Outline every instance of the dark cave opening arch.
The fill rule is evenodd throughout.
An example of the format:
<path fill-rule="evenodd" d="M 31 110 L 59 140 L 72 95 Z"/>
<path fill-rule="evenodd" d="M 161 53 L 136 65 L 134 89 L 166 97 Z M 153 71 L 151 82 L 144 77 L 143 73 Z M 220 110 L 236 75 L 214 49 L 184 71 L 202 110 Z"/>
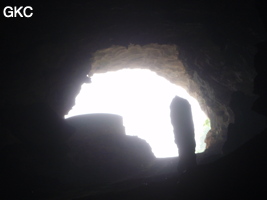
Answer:
<path fill-rule="evenodd" d="M 202 138 L 207 144 L 208 148 L 216 146 L 215 151 L 220 151 L 225 139 L 227 132 L 227 128 L 233 117 L 231 111 L 226 105 L 224 105 L 212 98 L 212 89 L 204 80 L 200 78 L 196 72 L 191 72 L 183 63 L 179 58 L 179 53 L 176 45 L 169 45 L 151 44 L 142 46 L 130 44 L 128 47 L 120 46 L 112 46 L 108 48 L 96 51 L 91 58 L 91 69 L 87 76 L 92 77 L 96 74 L 101 74 L 109 72 L 113 72 L 125 69 L 141 69 L 150 70 L 159 76 L 164 78 L 174 85 L 178 85 L 185 89 L 190 95 L 197 100 L 201 108 L 209 118 L 212 132 L 212 137 Z M 137 77 L 135 81 L 139 81 Z"/>
<path fill-rule="evenodd" d="M 179 96 L 188 100 L 191 105 L 195 128 L 196 152 L 199 153 L 204 151 L 206 146 L 204 142 L 206 134 L 210 128 L 209 119 L 201 109 L 196 99 L 192 97 L 182 88 L 171 83 L 164 78 L 149 70 L 141 69 L 125 69 L 114 72 L 101 73 L 92 75 L 92 84 L 84 84 L 79 94 L 76 98 L 76 104 L 65 118 L 78 115 L 92 113 L 110 113 L 119 115 L 123 117 L 123 122 L 127 135 L 137 136 L 147 141 L 150 145 L 156 157 L 173 157 L 177 156 L 177 148 L 174 142 L 173 128 L 170 121 L 170 104 L 175 95 Z"/>

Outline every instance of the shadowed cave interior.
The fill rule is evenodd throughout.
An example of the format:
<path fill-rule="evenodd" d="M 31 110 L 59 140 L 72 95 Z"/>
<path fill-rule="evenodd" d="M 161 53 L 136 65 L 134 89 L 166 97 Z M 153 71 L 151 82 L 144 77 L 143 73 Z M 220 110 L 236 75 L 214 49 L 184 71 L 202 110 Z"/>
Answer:
<path fill-rule="evenodd" d="M 71 199 L 76 200 L 99 199 L 237 199 L 252 197 L 258 199 L 265 195 L 266 169 L 266 118 L 267 114 L 266 103 L 267 96 L 266 83 L 266 5 L 265 1 L 211 1 L 207 0 L 193 1 L 178 0 L 151 3 L 130 1 L 96 1 L 63 3 L 57 0 L 52 4 L 46 2 L 32 4 L 34 11 L 33 18 L 23 18 L 4 19 L 0 22 L 3 27 L 1 35 L 1 59 L 0 140 L 0 167 L 1 199 Z M 75 104 L 75 99 L 84 83 L 90 84 L 90 77 L 94 74 L 125 69 L 141 68 L 150 70 L 187 90 L 190 95 L 197 99 L 202 109 L 210 119 L 211 129 L 205 138 L 206 148 L 204 152 L 197 154 L 197 167 L 178 176 L 176 169 L 178 158 L 156 158 L 147 142 L 135 136 L 129 136 L 125 134 L 121 116 L 113 114 L 90 114 L 63 119 Z"/>

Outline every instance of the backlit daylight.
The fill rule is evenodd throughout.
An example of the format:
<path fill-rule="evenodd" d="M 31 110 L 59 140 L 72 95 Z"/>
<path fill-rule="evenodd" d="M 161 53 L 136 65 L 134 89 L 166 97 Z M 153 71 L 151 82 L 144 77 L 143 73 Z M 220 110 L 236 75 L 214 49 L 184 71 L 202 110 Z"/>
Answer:
<path fill-rule="evenodd" d="M 196 151 L 197 153 L 205 150 L 205 145 L 204 141 L 206 134 L 210 128 L 207 117 L 200 107 L 196 99 L 190 96 L 184 89 L 173 84 L 164 78 L 149 70 L 139 69 L 125 69 L 118 71 L 98 74 L 94 74 L 91 78 L 92 82 L 88 84 L 83 84 L 80 92 L 76 99 L 75 105 L 65 118 L 71 117 L 77 115 L 93 113 L 109 113 L 121 115 L 123 118 L 125 129 L 127 135 L 134 135 L 147 141 L 150 145 L 156 157 L 174 157 L 178 155 L 178 150 L 174 140 L 173 128 L 170 119 L 170 103 L 175 95 L 179 96 L 188 100 L 191 105 L 195 129 Z"/>

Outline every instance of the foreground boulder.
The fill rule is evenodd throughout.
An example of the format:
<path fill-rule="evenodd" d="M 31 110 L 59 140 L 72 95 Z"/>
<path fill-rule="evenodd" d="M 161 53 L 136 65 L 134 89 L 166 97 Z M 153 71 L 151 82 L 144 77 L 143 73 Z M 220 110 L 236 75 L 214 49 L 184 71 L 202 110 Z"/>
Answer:
<path fill-rule="evenodd" d="M 42 196 L 42 191 L 50 192 L 57 191 L 61 191 L 69 188 L 73 189 L 106 182 L 115 181 L 132 175 L 146 169 L 152 164 L 155 159 L 150 147 L 145 141 L 133 136 L 126 136 L 122 122 L 122 117 L 116 115 L 102 114 L 87 115 L 70 118 L 65 120 L 60 117 L 46 104 L 39 103 L 26 106 L 11 106 L 1 112 L 1 124 L 0 128 L 1 132 L 0 161 L 0 183 L 5 186 L 1 188 L 2 199 L 26 199 L 37 194 Z"/>
<path fill-rule="evenodd" d="M 76 128 L 76 132 L 70 139 L 68 143 L 70 150 L 69 156 L 70 164 L 73 170 L 79 172 L 75 177 L 76 181 L 83 181 L 93 183 L 116 180 L 126 176 L 129 176 L 142 170 L 145 170 L 155 159 L 150 147 L 145 141 L 135 136 L 127 136 L 125 133 L 121 116 L 109 114 L 89 114 L 87 115 L 82 115 L 73 117 L 66 119 L 69 124 Z M 85 174 L 89 179 L 84 179 Z"/>

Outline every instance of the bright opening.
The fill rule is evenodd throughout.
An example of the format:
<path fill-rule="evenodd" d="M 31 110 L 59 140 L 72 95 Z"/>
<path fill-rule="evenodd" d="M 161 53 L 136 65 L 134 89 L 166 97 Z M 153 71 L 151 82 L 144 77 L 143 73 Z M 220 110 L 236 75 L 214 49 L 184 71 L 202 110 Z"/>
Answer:
<path fill-rule="evenodd" d="M 150 145 L 155 156 L 158 157 L 173 157 L 178 156 L 177 146 L 174 142 L 174 136 L 173 129 L 170 118 L 170 103 L 175 95 L 179 96 L 188 100 L 191 105 L 195 131 L 196 149 L 196 153 L 205 151 L 205 145 L 204 141 L 206 134 L 210 128 L 209 120 L 205 114 L 201 109 L 199 103 L 182 88 L 169 82 L 164 78 L 149 70 L 139 69 L 124 69 L 118 71 L 98 74 L 94 74 L 91 78 L 92 82 L 89 84 L 83 84 L 80 92 L 76 99 L 76 104 L 65 117 L 66 118 L 77 115 L 93 113 L 111 113 L 121 115 L 123 118 L 126 134 L 137 136 L 147 141 Z"/>

